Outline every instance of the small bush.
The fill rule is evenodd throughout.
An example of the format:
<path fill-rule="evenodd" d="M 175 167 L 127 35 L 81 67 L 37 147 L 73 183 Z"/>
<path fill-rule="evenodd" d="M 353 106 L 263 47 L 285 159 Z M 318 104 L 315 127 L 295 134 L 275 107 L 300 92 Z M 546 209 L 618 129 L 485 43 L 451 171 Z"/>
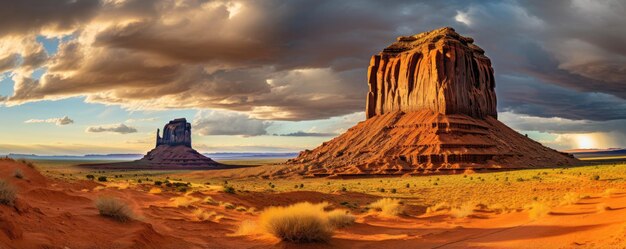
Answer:
<path fill-rule="evenodd" d="M 225 185 L 224 187 L 223 185 L 223 192 L 226 193 L 231 194 L 235 194 L 235 190 L 234 187 L 233 187 L 229 185 Z"/>
<path fill-rule="evenodd" d="M 3 180 L 0 180 L 0 204 L 11 206 L 13 205 L 16 198 L 16 191 L 15 187 L 14 187 L 7 182 Z"/>
<path fill-rule="evenodd" d="M 151 188 L 149 191 L 150 194 L 158 194 L 162 193 L 162 189 L 160 188 Z"/>
<path fill-rule="evenodd" d="M 597 180 L 596 181 L 600 180 L 600 176 L 598 175 L 594 175 L 590 178 L 593 180 Z"/>
<path fill-rule="evenodd" d="M 271 207 L 262 212 L 259 217 L 259 223 L 262 229 L 267 232 L 284 241 L 295 242 L 322 242 L 327 241 L 331 238 L 333 231 L 332 225 L 330 224 L 327 216 L 324 211 L 327 204 L 313 204 L 305 202 L 285 207 Z"/>
<path fill-rule="evenodd" d="M 397 189 L 393 188 L 392 188 L 390 192 L 393 194 L 397 193 Z"/>
<path fill-rule="evenodd" d="M 106 182 L 107 181 L 107 177 L 105 176 L 100 176 L 99 178 L 98 176 L 98 181 L 102 182 Z"/>
<path fill-rule="evenodd" d="M 451 209 L 450 205 L 446 202 L 440 202 L 442 203 L 438 203 L 435 205 L 427 208 L 426 213 L 433 213 L 444 210 L 449 210 Z"/>
<path fill-rule="evenodd" d="M 201 209 L 197 209 L 193 211 L 194 216 L 199 220 L 197 221 L 205 221 L 210 220 L 218 215 L 217 214 L 215 211 L 211 211 L 209 212 L 205 210 Z"/>
<path fill-rule="evenodd" d="M 370 208 L 381 213 L 381 215 L 385 216 L 392 217 L 398 216 L 404 213 L 404 206 L 401 202 L 400 200 L 391 198 L 384 198 L 370 204 L 369 207 Z"/>
<path fill-rule="evenodd" d="M 471 203 L 465 203 L 458 207 L 456 207 L 451 209 L 451 215 L 457 218 L 464 218 L 469 216 L 472 215 L 476 206 L 475 204 Z"/>
<path fill-rule="evenodd" d="M 131 209 L 127 204 L 120 200 L 115 198 L 107 197 L 101 197 L 96 200 L 95 205 L 101 215 L 111 218 L 121 222 L 125 222 L 130 220 L 134 218 L 134 215 Z"/>
<path fill-rule="evenodd" d="M 95 178 L 95 176 L 90 174 L 88 175 L 86 175 L 86 177 L 88 180 L 92 180 L 92 182 Z"/>
<path fill-rule="evenodd" d="M 352 225 L 355 221 L 355 216 L 350 214 L 349 212 L 350 211 L 337 209 L 326 213 L 330 224 L 331 225 L 336 228 L 343 228 Z"/>
<path fill-rule="evenodd" d="M 190 196 L 181 196 L 179 197 L 175 197 L 170 199 L 170 202 L 171 200 L 173 206 L 178 207 L 187 207 L 191 206 L 195 203 L 199 201 L 200 199 Z"/>
<path fill-rule="evenodd" d="M 202 201 L 207 204 L 216 206 L 219 205 L 219 202 L 215 201 L 212 197 L 208 196 Z"/>
<path fill-rule="evenodd" d="M 560 204 L 563 205 L 570 205 L 575 204 L 581 199 L 580 194 L 579 194 L 571 192 L 569 193 L 567 193 L 563 198 Z"/>
<path fill-rule="evenodd" d="M 14 172 L 13 176 L 16 178 L 21 179 L 25 178 L 24 177 L 23 173 L 21 169 L 16 169 Z"/>
<path fill-rule="evenodd" d="M 550 210 L 549 206 L 543 203 L 537 202 L 533 202 L 532 204 L 528 205 L 529 212 L 529 216 L 532 220 L 536 220 L 549 214 Z"/>

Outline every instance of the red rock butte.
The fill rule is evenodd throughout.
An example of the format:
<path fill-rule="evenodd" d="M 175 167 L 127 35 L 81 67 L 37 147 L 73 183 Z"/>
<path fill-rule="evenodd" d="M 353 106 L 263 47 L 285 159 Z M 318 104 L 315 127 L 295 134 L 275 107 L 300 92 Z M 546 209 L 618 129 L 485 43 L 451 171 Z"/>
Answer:
<path fill-rule="evenodd" d="M 367 77 L 369 88 L 366 106 L 366 119 L 339 136 L 313 150 L 304 151 L 295 159 L 288 162 L 302 167 L 292 167 L 288 172 L 315 176 L 379 174 L 414 174 L 438 171 L 474 169 L 514 169 L 573 165 L 578 161 L 570 155 L 553 150 L 518 133 L 497 120 L 497 115 L 494 72 L 490 60 L 481 48 L 473 44 L 474 40 L 460 35 L 452 28 L 447 27 L 411 36 L 403 36 L 371 59 Z"/>

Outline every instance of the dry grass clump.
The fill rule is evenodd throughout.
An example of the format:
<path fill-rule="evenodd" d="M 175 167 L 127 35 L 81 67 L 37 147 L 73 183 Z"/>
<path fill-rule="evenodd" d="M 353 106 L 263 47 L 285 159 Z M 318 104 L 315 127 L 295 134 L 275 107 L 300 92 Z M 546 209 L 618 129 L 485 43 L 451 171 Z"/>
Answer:
<path fill-rule="evenodd" d="M 261 213 L 259 217 L 259 225 L 262 230 L 284 241 L 295 242 L 322 242 L 327 241 L 331 238 L 333 231 L 333 227 L 330 223 L 327 215 L 324 209 L 327 205 L 326 203 L 318 204 L 312 204 L 308 202 L 303 202 L 284 207 L 272 207 L 268 208 Z"/>
<path fill-rule="evenodd" d="M 24 177 L 23 173 L 21 169 L 16 169 L 13 174 L 14 177 L 19 179 L 23 179 Z"/>
<path fill-rule="evenodd" d="M 130 221 L 128 220 L 134 219 L 135 216 L 130 207 L 126 203 L 121 200 L 115 198 L 109 197 L 100 197 L 95 201 L 95 205 L 101 215 L 112 218 L 118 221 L 123 222 Z"/>
<path fill-rule="evenodd" d="M 550 210 L 550 207 L 544 203 L 538 202 L 534 202 L 527 206 L 527 207 L 529 211 L 529 218 L 533 220 L 536 220 L 549 214 Z"/>
<path fill-rule="evenodd" d="M 190 196 L 181 196 L 179 197 L 175 197 L 170 199 L 171 202 L 174 207 L 187 207 L 191 206 L 195 203 L 199 201 L 200 199 Z"/>
<path fill-rule="evenodd" d="M 202 201 L 205 203 L 211 205 L 216 206 L 220 204 L 219 202 L 214 200 L 212 197 L 208 196 Z"/>
<path fill-rule="evenodd" d="M 572 205 L 578 203 L 578 202 L 581 198 L 580 194 L 571 192 L 568 192 L 563 198 L 560 204 L 563 205 Z"/>
<path fill-rule="evenodd" d="M 151 194 L 158 194 L 162 193 L 162 189 L 160 188 L 156 188 L 154 187 L 150 189 L 148 193 Z"/>
<path fill-rule="evenodd" d="M 380 213 L 383 216 L 391 217 L 395 217 L 400 215 L 404 213 L 405 209 L 404 205 L 403 204 L 399 199 L 389 198 L 382 198 L 384 199 L 380 199 L 375 202 L 371 203 L 368 207 L 375 211 Z"/>
<path fill-rule="evenodd" d="M 0 180 L 0 204 L 12 206 L 13 205 L 16 198 L 16 191 L 15 187 L 11 185 L 7 182 L 3 180 Z"/>
<path fill-rule="evenodd" d="M 614 195 L 618 194 L 619 192 L 618 190 L 613 188 L 608 188 L 610 189 L 607 189 L 603 192 L 602 196 L 605 197 L 609 198 L 614 197 Z"/>
<path fill-rule="evenodd" d="M 451 209 L 451 215 L 457 218 L 464 218 L 469 216 L 472 215 L 476 206 L 476 204 L 469 202 L 468 202 L 456 207 Z"/>
<path fill-rule="evenodd" d="M 440 211 L 449 210 L 451 209 L 451 205 L 449 203 L 445 202 L 440 202 L 442 203 L 438 203 L 432 206 L 427 208 L 426 212 L 427 214 L 431 214 Z"/>
<path fill-rule="evenodd" d="M 354 224 L 356 218 L 355 216 L 351 214 L 346 210 L 337 209 L 329 212 L 327 212 L 327 217 L 330 224 L 331 225 L 336 228 L 343 228 L 351 225 Z"/>
<path fill-rule="evenodd" d="M 489 210 L 497 214 L 508 212 L 510 210 L 503 204 L 499 203 L 495 203 L 487 206 L 487 210 Z"/>
<path fill-rule="evenodd" d="M 262 234 L 262 230 L 260 229 L 258 224 L 256 222 L 249 220 L 244 220 L 239 226 L 236 232 L 230 235 L 237 236 L 253 235 Z"/>
<path fill-rule="evenodd" d="M 225 216 L 221 215 L 220 215 L 214 211 L 207 211 L 203 209 L 197 209 L 192 212 L 195 217 L 196 217 L 198 221 L 210 221 L 219 222 Z"/>

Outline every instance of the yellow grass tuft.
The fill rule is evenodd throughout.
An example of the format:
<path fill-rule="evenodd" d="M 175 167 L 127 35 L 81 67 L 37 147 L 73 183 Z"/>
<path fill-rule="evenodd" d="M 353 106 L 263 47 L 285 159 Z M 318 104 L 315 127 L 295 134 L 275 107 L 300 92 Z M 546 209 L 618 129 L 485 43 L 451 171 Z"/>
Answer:
<path fill-rule="evenodd" d="M 581 198 L 581 195 L 577 193 L 570 192 L 565 195 L 560 203 L 560 205 L 572 205 L 578 203 L 578 202 Z"/>
<path fill-rule="evenodd" d="M 474 203 L 468 202 L 456 207 L 451 209 L 451 215 L 457 218 L 464 218 L 469 216 L 472 215 L 476 206 Z"/>
<path fill-rule="evenodd" d="M 389 198 L 382 198 L 384 199 L 380 199 L 375 202 L 371 203 L 368 207 L 375 211 L 380 213 L 380 215 L 390 217 L 395 217 L 400 215 L 404 213 L 405 208 L 404 206 L 399 199 Z"/>
<path fill-rule="evenodd" d="M 162 193 L 162 189 L 160 188 L 156 188 L 154 187 L 150 189 L 148 193 L 151 194 L 158 194 Z"/>
<path fill-rule="evenodd" d="M 181 196 L 179 197 L 175 197 L 170 199 L 171 203 L 174 207 L 187 207 L 191 206 L 195 203 L 199 201 L 200 199 L 190 196 Z"/>
<path fill-rule="evenodd" d="M 268 208 L 261 213 L 259 217 L 259 225 L 264 231 L 284 241 L 295 242 L 319 242 L 328 241 L 331 237 L 333 232 L 333 228 L 329 221 L 324 209 L 328 204 L 312 204 L 308 202 L 303 202 L 284 207 L 272 207 Z"/>
<path fill-rule="evenodd" d="M 217 213 L 214 211 L 207 211 L 203 209 L 197 209 L 192 212 L 192 213 L 196 218 L 199 221 L 206 221 L 215 220 L 216 216 L 217 218 Z"/>
<path fill-rule="evenodd" d="M 207 204 L 216 206 L 219 205 L 219 202 L 215 201 L 212 197 L 208 196 L 202 201 Z"/>
<path fill-rule="evenodd" d="M 431 214 L 439 211 L 450 210 L 451 208 L 450 204 L 446 202 L 440 202 L 442 203 L 438 203 L 432 206 L 427 208 L 426 212 L 427 214 Z"/>
<path fill-rule="evenodd" d="M 256 222 L 249 220 L 244 220 L 238 227 L 237 231 L 231 235 L 236 236 L 240 236 L 253 235 L 262 234 L 263 232 L 262 230 Z"/>
<path fill-rule="evenodd" d="M 95 201 L 95 205 L 101 215 L 112 218 L 118 221 L 124 222 L 129 220 L 134 219 L 135 216 L 130 207 L 126 203 L 121 200 L 115 198 L 109 197 L 100 197 Z"/>
<path fill-rule="evenodd" d="M 336 228 L 343 228 L 351 225 L 354 224 L 355 220 L 356 219 L 354 215 L 350 214 L 348 210 L 337 209 L 329 212 L 327 212 L 327 217 L 330 224 L 331 225 Z"/>
<path fill-rule="evenodd" d="M 0 204 L 11 206 L 13 205 L 16 198 L 16 190 L 14 186 L 3 180 L 0 180 Z"/>
<path fill-rule="evenodd" d="M 545 216 L 549 214 L 550 210 L 550 207 L 544 203 L 538 202 L 534 202 L 527 206 L 527 207 L 529 211 L 529 218 L 532 220 L 536 220 Z"/>

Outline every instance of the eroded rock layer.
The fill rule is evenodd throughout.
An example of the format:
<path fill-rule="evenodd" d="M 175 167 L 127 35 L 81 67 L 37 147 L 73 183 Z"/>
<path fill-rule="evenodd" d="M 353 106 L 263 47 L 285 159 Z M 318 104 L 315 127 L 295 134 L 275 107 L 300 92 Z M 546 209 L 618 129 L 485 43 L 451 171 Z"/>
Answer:
<path fill-rule="evenodd" d="M 299 156 L 290 163 L 307 165 L 299 174 L 322 176 L 328 175 L 397 174 L 426 173 L 436 171 L 474 169 L 514 169 L 570 165 L 576 163 L 576 159 L 546 147 L 522 135 L 490 116 L 480 119 L 458 114 L 445 115 L 426 110 L 406 113 L 397 112 L 374 116 L 356 125 L 343 134 L 313 150 L 301 152 Z"/>
<path fill-rule="evenodd" d="M 380 53 L 372 57 L 368 71 L 368 80 L 369 90 L 367 98 L 366 111 L 367 118 L 391 112 L 400 111 L 408 112 L 425 109 L 431 110 L 436 113 L 447 114 L 464 114 L 472 117 L 481 118 L 488 116 L 497 117 L 494 73 L 489 59 L 484 55 L 484 51 L 473 43 L 473 39 L 461 36 L 451 28 L 443 28 L 436 30 L 406 37 L 399 37 L 395 43 L 385 49 Z"/>

